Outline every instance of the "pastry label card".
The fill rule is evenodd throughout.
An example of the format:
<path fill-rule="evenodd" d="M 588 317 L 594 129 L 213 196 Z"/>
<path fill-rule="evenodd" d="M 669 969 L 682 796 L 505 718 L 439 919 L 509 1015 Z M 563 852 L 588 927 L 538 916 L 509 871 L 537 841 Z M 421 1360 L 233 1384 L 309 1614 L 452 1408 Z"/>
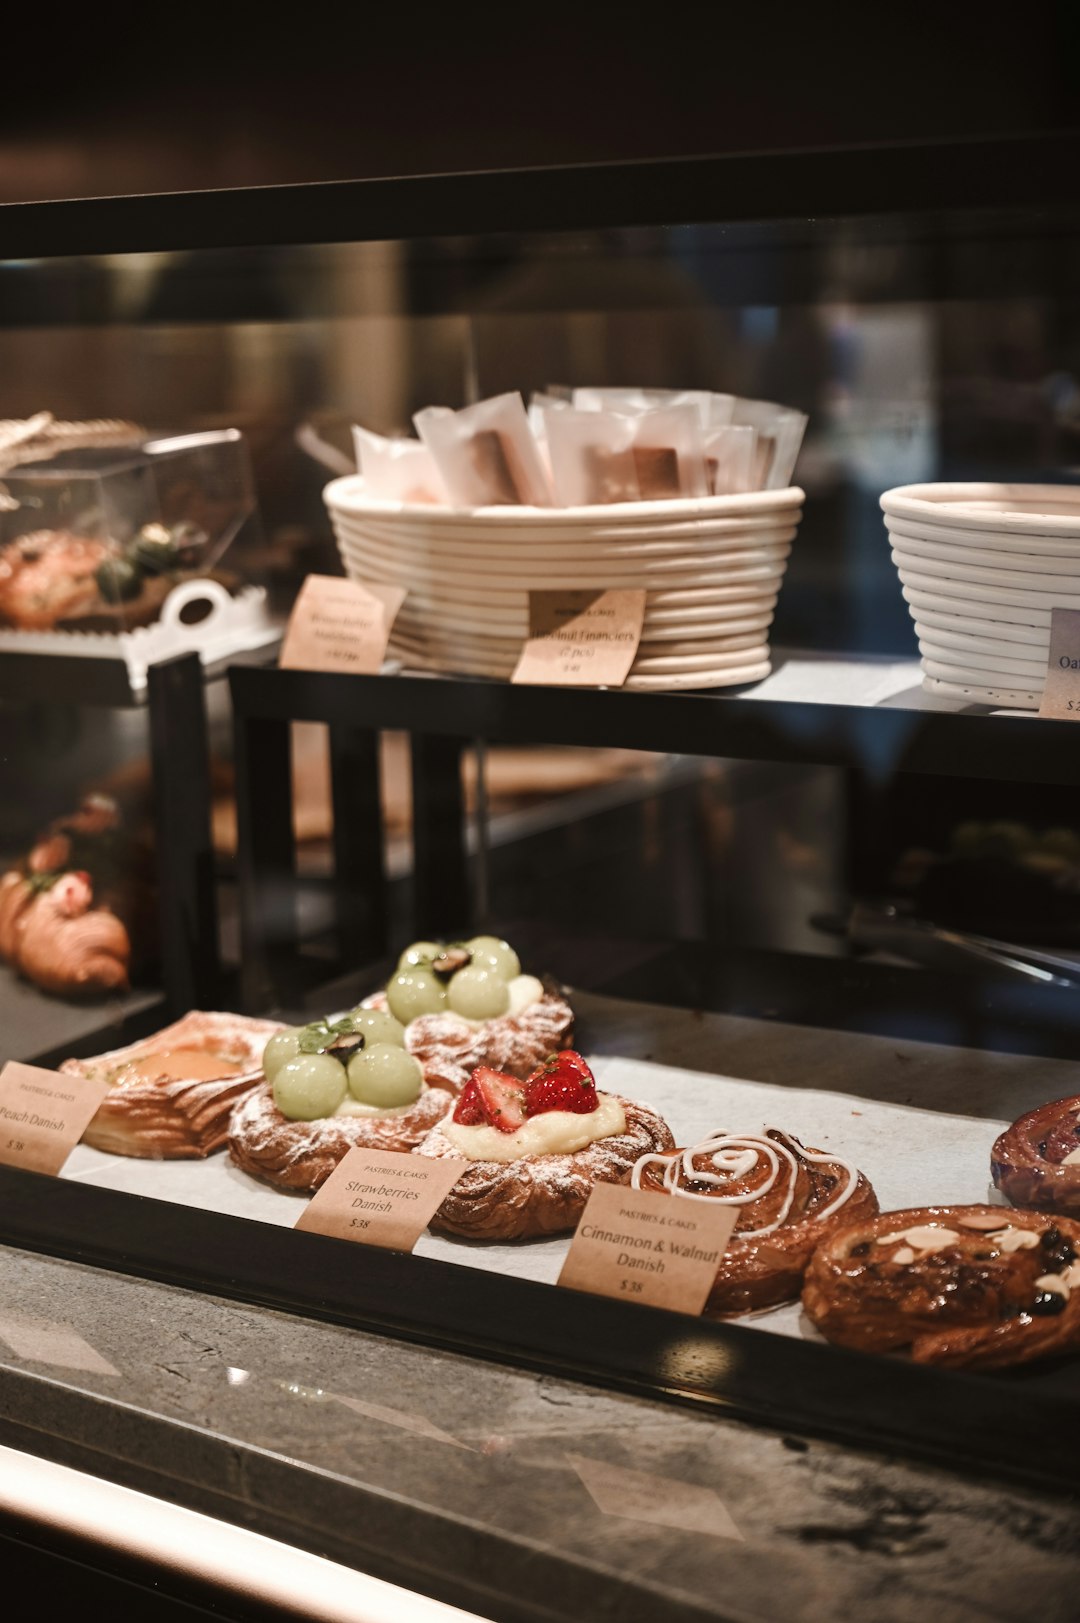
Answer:
<path fill-rule="evenodd" d="M 466 1161 L 422 1157 L 400 1152 L 378 1152 L 356 1147 L 347 1154 L 309 1203 L 294 1227 L 383 1248 L 411 1251 L 431 1218 L 468 1166 Z"/>
<path fill-rule="evenodd" d="M 599 591 L 590 589 L 529 592 L 529 634 L 512 677 L 514 683 L 532 685 L 602 686 L 619 687 L 625 682 L 637 653 L 642 631 L 646 597 L 644 589 Z"/>
<path fill-rule="evenodd" d="M 1054 607 L 1051 612 L 1051 630 L 1047 677 L 1039 711 L 1040 716 L 1064 719 L 1080 719 L 1080 611 Z"/>
<path fill-rule="evenodd" d="M 680 1200 L 664 1193 L 602 1183 L 593 1187 L 558 1280 L 560 1286 L 696 1315 L 701 1314 L 737 1219 L 737 1209 L 720 1204 Z"/>
<path fill-rule="evenodd" d="M 109 1091 L 109 1083 L 61 1073 L 11 1061 L 0 1072 L 0 1163 L 53 1175 L 59 1172 Z"/>
<path fill-rule="evenodd" d="M 407 593 L 403 587 L 384 585 L 364 585 L 354 580 L 310 574 L 305 580 L 292 611 L 285 635 L 279 662 L 281 668 L 356 674 L 377 674 L 381 669 L 393 623 Z"/>

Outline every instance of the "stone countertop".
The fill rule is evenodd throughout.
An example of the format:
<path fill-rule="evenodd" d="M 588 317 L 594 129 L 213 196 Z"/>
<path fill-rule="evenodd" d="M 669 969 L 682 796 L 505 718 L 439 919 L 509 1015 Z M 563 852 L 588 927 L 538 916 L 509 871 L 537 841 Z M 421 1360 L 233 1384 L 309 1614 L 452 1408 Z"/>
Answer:
<path fill-rule="evenodd" d="M 497 1619 L 583 1618 L 773 1620 L 780 1610 L 791 1623 L 850 1615 L 891 1623 L 931 1614 L 938 1620 L 1028 1619 L 1035 1596 L 1043 1623 L 1075 1619 L 1080 1532 L 1073 1502 L 705 1415 L 23 1252 L 0 1250 L 0 1442 L 160 1495 Z"/>
<path fill-rule="evenodd" d="M 787 1436 L 716 1416 L 13 1249 L 0 1249 L 0 1442 L 163 1496 L 508 1623 L 564 1618 L 790 1620 L 854 1616 L 890 1623 L 932 1615 L 938 1621 L 1027 1620 L 1035 1603 L 1043 1623 L 1076 1618 L 1080 1528 L 1073 1501 L 809 1438 Z M 589 1048 L 939 1109 L 1006 1117 L 1045 1097 L 1078 1091 L 1077 1066 L 707 1015 L 699 1017 L 606 999 L 581 999 L 580 1015 Z"/>

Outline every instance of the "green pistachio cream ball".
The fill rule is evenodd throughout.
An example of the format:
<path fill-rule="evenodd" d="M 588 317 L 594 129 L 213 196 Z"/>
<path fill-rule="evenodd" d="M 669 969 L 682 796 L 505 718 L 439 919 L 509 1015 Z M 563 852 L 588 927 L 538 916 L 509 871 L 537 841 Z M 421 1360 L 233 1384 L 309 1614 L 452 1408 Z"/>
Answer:
<path fill-rule="evenodd" d="M 353 1055 L 348 1065 L 348 1087 L 353 1097 L 360 1103 L 382 1109 L 408 1106 L 419 1097 L 422 1085 L 422 1071 L 419 1062 L 401 1047 L 390 1043 L 374 1043 Z"/>
<path fill-rule="evenodd" d="M 283 1065 L 298 1056 L 299 1050 L 300 1028 L 290 1028 L 275 1035 L 269 1039 L 263 1051 L 262 1063 L 264 1074 L 271 1083 Z"/>
<path fill-rule="evenodd" d="M 468 940 L 465 945 L 471 954 L 473 963 L 493 970 L 504 979 L 508 981 L 513 979 L 521 973 L 521 967 L 518 955 L 506 941 L 489 935 L 481 935 Z"/>
<path fill-rule="evenodd" d="M 274 1101 L 281 1113 L 290 1120 L 309 1121 L 333 1115 L 345 1097 L 347 1089 L 346 1071 L 338 1059 L 327 1053 L 301 1054 L 281 1065 L 273 1079 L 272 1088 Z"/>
<path fill-rule="evenodd" d="M 404 1025 L 422 1015 L 444 1011 L 447 1003 L 446 989 L 442 982 L 429 968 L 417 967 L 398 972 L 389 982 L 385 991 L 391 1014 Z"/>
<path fill-rule="evenodd" d="M 369 1009 L 361 1006 L 351 1010 L 350 1017 L 355 1031 L 364 1037 L 365 1046 L 380 1043 L 390 1043 L 400 1047 L 405 1046 L 405 1030 L 400 1021 L 387 1011 L 380 1009 Z"/>
<path fill-rule="evenodd" d="M 482 1020 L 495 1018 L 506 1013 L 511 1005 L 508 982 L 492 968 L 473 963 L 451 976 L 447 991 L 449 1006 L 456 1013 L 468 1019 Z"/>

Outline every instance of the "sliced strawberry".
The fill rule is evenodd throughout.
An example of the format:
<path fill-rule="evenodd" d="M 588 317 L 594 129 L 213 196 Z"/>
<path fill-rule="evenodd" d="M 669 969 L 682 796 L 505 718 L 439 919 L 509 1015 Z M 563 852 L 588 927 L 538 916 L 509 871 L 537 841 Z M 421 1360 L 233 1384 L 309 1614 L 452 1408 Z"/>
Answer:
<path fill-rule="evenodd" d="M 582 1056 L 574 1050 L 564 1050 L 548 1057 L 530 1076 L 525 1085 L 526 1112 L 529 1117 L 555 1110 L 577 1113 L 589 1113 L 596 1109 L 598 1102 L 594 1077 Z"/>
<path fill-rule="evenodd" d="M 515 1078 L 487 1067 L 477 1067 L 463 1090 L 452 1119 L 462 1125 L 476 1125 L 482 1122 L 503 1132 L 513 1132 L 525 1121 L 525 1097 L 523 1084 Z"/>
<path fill-rule="evenodd" d="M 485 1121 L 483 1102 L 476 1081 L 470 1078 L 460 1094 L 452 1117 L 453 1121 L 463 1125 L 482 1125 Z"/>

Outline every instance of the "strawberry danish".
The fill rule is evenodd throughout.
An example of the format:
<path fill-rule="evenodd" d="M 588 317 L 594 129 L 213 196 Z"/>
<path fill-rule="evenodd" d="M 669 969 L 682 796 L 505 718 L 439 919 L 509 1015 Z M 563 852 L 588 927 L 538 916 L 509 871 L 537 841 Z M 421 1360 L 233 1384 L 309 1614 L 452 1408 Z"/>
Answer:
<path fill-rule="evenodd" d="M 998 1137 L 991 1152 L 991 1167 L 994 1183 L 1014 1206 L 1047 1209 L 1080 1218 L 1080 1096 L 1053 1101 L 1023 1115 Z"/>
<path fill-rule="evenodd" d="M 693 1146 L 667 1154 L 647 1154 L 634 1165 L 629 1179 L 634 1188 L 667 1192 L 676 1197 L 737 1207 L 737 1225 L 720 1265 L 704 1311 L 708 1316 L 731 1317 L 798 1299 L 806 1266 L 816 1245 L 836 1227 L 875 1216 L 879 1202 L 865 1176 L 840 1156 L 803 1146 L 792 1134 L 770 1127 L 760 1134 L 715 1133 Z"/>
<path fill-rule="evenodd" d="M 454 1112 L 433 1129 L 418 1147 L 419 1155 L 465 1160 L 469 1165 L 432 1220 L 430 1228 L 474 1239 L 516 1240 L 573 1230 L 596 1182 L 623 1183 L 642 1154 L 672 1149 L 675 1140 L 661 1116 L 646 1106 L 597 1089 L 591 1071 L 580 1054 L 565 1049 L 549 1057 L 524 1081 L 486 1067 L 477 1068 L 459 1097 Z"/>
<path fill-rule="evenodd" d="M 851 1348 L 875 1352 L 908 1350 L 915 1361 L 957 1367 L 998 1368 L 1080 1348 L 1080 1223 L 1042 1213 L 978 1205 L 891 1210 L 869 1221 L 849 1224 L 833 1232 L 817 1247 L 806 1272 L 802 1300 L 807 1315 L 826 1339 Z"/>

